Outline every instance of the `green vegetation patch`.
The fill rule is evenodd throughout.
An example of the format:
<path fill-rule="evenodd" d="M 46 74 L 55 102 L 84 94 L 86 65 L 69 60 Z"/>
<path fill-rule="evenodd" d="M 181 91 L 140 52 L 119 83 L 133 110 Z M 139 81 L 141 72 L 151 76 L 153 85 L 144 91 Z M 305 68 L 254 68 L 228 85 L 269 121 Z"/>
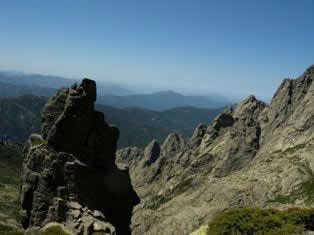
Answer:
<path fill-rule="evenodd" d="M 13 168 L 7 164 L 2 164 L 0 161 L 0 173 L 1 171 L 0 178 L 0 188 L 4 188 L 5 185 L 10 185 L 16 187 L 18 187 L 18 185 L 20 181 L 20 167 L 17 167 Z"/>
<path fill-rule="evenodd" d="M 22 148 L 20 145 L 10 144 L 0 144 L 0 211 L 3 216 L 0 216 L 0 223 L 5 225 L 0 225 L 0 235 L 4 234 L 8 235 L 17 234 L 23 234 L 16 231 L 15 232 L 15 228 L 9 226 L 10 224 L 9 220 L 14 220 L 18 223 L 20 220 L 20 212 L 21 208 L 20 203 L 18 200 L 18 196 L 20 179 L 20 175 L 23 158 L 22 152 Z"/>
<path fill-rule="evenodd" d="M 308 163 L 302 163 L 303 169 L 310 177 L 309 179 L 301 184 L 300 190 L 299 194 L 305 196 L 307 202 L 313 202 L 314 200 L 314 175 Z"/>
<path fill-rule="evenodd" d="M 279 195 L 273 200 L 269 200 L 268 203 L 275 203 L 288 204 L 294 202 L 298 197 L 294 195 Z"/>
<path fill-rule="evenodd" d="M 225 212 L 218 213 L 210 223 L 207 231 L 207 235 L 236 235 L 240 234 L 255 235 L 286 235 L 300 233 L 314 230 L 314 209 L 308 209 L 292 208 L 284 211 L 280 211 L 275 209 L 242 208 L 241 208 L 234 209 L 231 209 Z"/>
<path fill-rule="evenodd" d="M 7 184 L 18 187 L 18 185 L 20 178 L 20 173 L 23 159 L 22 148 L 21 146 L 15 145 L 4 145 L 0 144 L 0 173 L 1 171 L 0 178 L 0 184 L 4 185 Z"/>
<path fill-rule="evenodd" d="M 10 226 L 5 225 L 1 224 L 0 225 L 0 235 L 22 235 L 25 233 L 16 230 L 16 229 Z"/>
<path fill-rule="evenodd" d="M 42 145 L 47 145 L 47 141 L 43 139 L 37 138 L 35 139 L 31 139 L 31 141 L 32 147 L 36 147 Z"/>
<path fill-rule="evenodd" d="M 20 212 L 21 208 L 20 203 L 17 199 L 17 194 L 13 196 L 15 198 L 11 198 L 5 197 L 0 200 L 0 211 L 9 216 L 10 216 L 10 218 L 17 220 L 15 221 L 20 221 Z M 2 196 L 1 193 L 0 195 Z"/>
<path fill-rule="evenodd" d="M 71 235 L 71 234 L 65 231 L 64 230 L 61 226 L 55 225 L 56 226 L 52 226 L 46 229 L 44 230 L 46 231 L 41 232 L 40 235 Z"/>

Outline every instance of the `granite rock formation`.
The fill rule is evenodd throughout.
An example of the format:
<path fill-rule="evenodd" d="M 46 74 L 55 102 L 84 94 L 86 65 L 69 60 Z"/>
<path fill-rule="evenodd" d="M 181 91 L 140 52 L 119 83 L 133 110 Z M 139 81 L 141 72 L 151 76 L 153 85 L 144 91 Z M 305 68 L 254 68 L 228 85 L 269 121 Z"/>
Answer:
<path fill-rule="evenodd" d="M 29 234 L 35 234 L 44 227 L 57 222 L 73 234 L 91 234 L 96 231 L 105 234 L 130 234 L 131 232 L 129 228 L 133 207 L 139 203 L 139 199 L 132 186 L 128 169 L 119 169 L 115 164 L 115 155 L 119 132 L 117 128 L 104 122 L 104 114 L 94 111 L 94 103 L 96 99 L 96 82 L 84 78 L 81 83 L 74 84 L 69 88 L 60 89 L 46 104 L 42 114 L 42 121 L 41 136 L 31 136 L 24 148 L 25 159 L 23 165 L 20 199 L 23 210 L 22 224 Z"/>
<path fill-rule="evenodd" d="M 170 141 L 161 145 L 159 157 L 154 156 L 154 162 L 148 166 L 143 167 L 140 163 L 150 157 L 145 150 L 133 148 L 122 149 L 118 151 L 117 164 L 129 165 L 132 182 L 141 199 L 141 203 L 136 207 L 132 220 L 133 234 L 189 234 L 209 221 L 218 212 L 228 208 L 243 207 L 277 208 L 281 209 L 295 207 L 314 207 L 314 201 L 313 189 L 314 185 L 314 87 L 314 66 L 310 66 L 303 74 L 296 79 L 285 79 L 276 92 L 270 104 L 257 100 L 254 96 L 250 96 L 235 107 L 229 108 L 219 115 L 208 127 L 200 125 L 189 140 L 176 140 L 173 135 L 169 136 Z"/>

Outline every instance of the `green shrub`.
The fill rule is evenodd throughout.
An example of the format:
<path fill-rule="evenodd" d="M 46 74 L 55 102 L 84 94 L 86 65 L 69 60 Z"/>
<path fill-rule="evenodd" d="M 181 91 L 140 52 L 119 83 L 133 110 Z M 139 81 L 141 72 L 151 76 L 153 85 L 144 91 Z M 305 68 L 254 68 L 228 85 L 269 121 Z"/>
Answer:
<path fill-rule="evenodd" d="M 222 212 L 216 215 L 210 223 L 207 231 L 207 235 L 236 235 L 240 234 L 249 235 L 285 235 L 299 233 L 308 230 L 314 230 L 314 209 L 301 209 L 295 208 L 282 211 L 274 209 L 241 208 L 237 209 L 231 209 L 225 212 Z"/>
<path fill-rule="evenodd" d="M 35 147 L 43 144 L 46 145 L 47 143 L 48 142 L 43 139 L 34 139 L 32 140 L 31 141 L 32 147 Z"/>
<path fill-rule="evenodd" d="M 64 229 L 60 226 L 56 225 L 54 226 L 52 226 L 46 229 L 45 231 L 41 232 L 41 234 L 39 235 L 72 235 L 63 230 Z"/>

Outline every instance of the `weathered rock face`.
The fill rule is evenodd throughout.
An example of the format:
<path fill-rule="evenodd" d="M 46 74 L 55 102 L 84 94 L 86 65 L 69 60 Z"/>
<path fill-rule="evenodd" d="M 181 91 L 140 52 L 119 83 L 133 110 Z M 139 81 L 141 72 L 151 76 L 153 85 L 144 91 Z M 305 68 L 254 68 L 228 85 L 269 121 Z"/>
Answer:
<path fill-rule="evenodd" d="M 57 94 L 46 104 L 42 116 L 42 134 L 44 139 L 57 151 L 63 151 L 75 155 L 81 161 L 88 164 L 91 164 L 95 167 L 104 168 L 104 167 L 113 165 L 116 148 L 116 144 L 119 137 L 119 130 L 115 127 L 110 126 L 104 122 L 104 114 L 94 110 L 94 103 L 96 99 L 96 84 L 93 80 L 84 79 L 81 84 L 75 84 L 70 88 L 59 90 Z"/>
<path fill-rule="evenodd" d="M 190 140 L 190 144 L 191 148 L 198 147 L 201 142 L 202 139 L 206 132 L 207 127 L 206 125 L 201 123 L 197 127 L 194 131 L 192 136 Z"/>
<path fill-rule="evenodd" d="M 33 135 L 27 143 L 24 150 L 25 157 L 23 168 L 20 198 L 24 212 L 22 224 L 32 234 L 51 222 L 57 222 L 63 224 L 67 229 L 75 234 L 91 234 L 97 230 L 106 234 L 131 234 L 129 227 L 133 208 L 139 202 L 139 198 L 133 189 L 127 168 L 123 170 L 117 168 L 114 162 L 117 143 L 119 132 L 117 128 L 111 126 L 104 122 L 104 114 L 94 111 L 94 104 L 96 97 L 96 83 L 91 80 L 85 79 L 79 84 L 75 84 L 70 88 L 60 89 L 55 96 L 51 98 L 45 107 L 42 116 L 42 139 Z"/>
<path fill-rule="evenodd" d="M 191 139 L 187 141 L 185 145 L 179 145 L 180 141 L 170 141 L 169 148 L 162 147 L 160 155 L 154 163 L 145 168 L 135 162 L 140 162 L 144 157 L 143 151 L 139 149 L 133 150 L 132 161 L 128 162 L 128 152 L 124 150 L 119 150 L 117 160 L 129 164 L 132 181 L 141 199 L 141 204 L 136 207 L 132 220 L 133 234 L 188 234 L 205 224 L 219 211 L 235 207 L 268 207 L 281 208 L 314 206 L 313 195 L 309 195 L 309 187 L 313 188 L 314 162 L 314 64 L 295 80 L 285 79 L 276 92 L 270 105 L 257 100 L 254 96 L 250 96 L 235 107 L 227 109 L 214 120 L 208 127 L 200 126 L 196 129 Z M 151 174 L 155 177 L 143 177 Z M 177 148 L 171 146 L 182 146 Z"/>

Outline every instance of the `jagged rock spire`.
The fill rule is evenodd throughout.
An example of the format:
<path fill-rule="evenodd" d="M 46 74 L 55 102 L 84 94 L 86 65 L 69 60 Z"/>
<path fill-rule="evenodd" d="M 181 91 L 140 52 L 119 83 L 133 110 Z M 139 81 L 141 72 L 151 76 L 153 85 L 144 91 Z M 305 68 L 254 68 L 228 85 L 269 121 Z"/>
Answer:
<path fill-rule="evenodd" d="M 32 235 L 51 222 L 57 222 L 61 223 L 74 234 L 90 235 L 94 232 L 106 232 L 110 234 L 131 234 L 130 225 L 133 207 L 139 203 L 139 199 L 132 186 L 128 170 L 119 170 L 114 163 L 119 130 L 104 122 L 104 115 L 94 110 L 94 103 L 96 99 L 96 82 L 88 79 L 83 79 L 81 83 L 77 83 L 70 87 L 61 89 L 47 102 L 42 115 L 42 135 L 41 144 L 35 145 L 31 138 L 25 146 L 25 159 L 22 173 L 21 202 L 24 213 L 22 224 Z"/>

